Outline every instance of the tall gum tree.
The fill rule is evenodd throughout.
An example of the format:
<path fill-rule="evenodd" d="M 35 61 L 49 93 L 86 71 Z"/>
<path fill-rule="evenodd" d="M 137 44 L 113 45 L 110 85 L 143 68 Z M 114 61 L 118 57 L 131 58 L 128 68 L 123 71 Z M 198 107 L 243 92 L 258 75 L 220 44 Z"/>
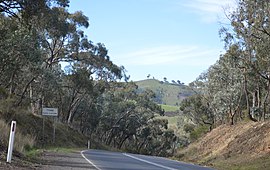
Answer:
<path fill-rule="evenodd" d="M 269 100 L 269 94 L 270 86 L 269 88 L 270 74 L 269 66 L 270 56 L 268 50 L 270 46 L 269 42 L 270 34 L 269 18 L 270 14 L 270 2 L 267 0 L 256 1 L 248 0 L 239 0 L 238 4 L 238 8 L 229 16 L 233 30 L 232 32 L 222 30 L 225 34 L 225 41 L 229 47 L 232 44 L 237 44 L 242 51 L 242 54 L 238 56 L 240 65 L 242 69 L 242 74 L 244 77 L 244 85 L 247 111 L 249 114 L 251 119 L 255 121 L 266 118 L 266 113 L 268 112 Z"/>

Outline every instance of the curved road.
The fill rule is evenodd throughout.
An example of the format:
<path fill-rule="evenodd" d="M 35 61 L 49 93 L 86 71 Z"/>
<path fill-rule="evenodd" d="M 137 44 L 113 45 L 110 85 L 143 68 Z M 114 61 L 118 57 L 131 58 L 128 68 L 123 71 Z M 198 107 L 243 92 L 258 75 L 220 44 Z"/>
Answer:
<path fill-rule="evenodd" d="M 213 169 L 185 163 L 167 159 L 165 158 L 149 156 L 134 154 L 115 152 L 106 151 L 100 150 L 86 150 L 81 152 L 82 156 L 91 164 L 97 168 L 95 169 L 102 170 L 213 170 Z"/>

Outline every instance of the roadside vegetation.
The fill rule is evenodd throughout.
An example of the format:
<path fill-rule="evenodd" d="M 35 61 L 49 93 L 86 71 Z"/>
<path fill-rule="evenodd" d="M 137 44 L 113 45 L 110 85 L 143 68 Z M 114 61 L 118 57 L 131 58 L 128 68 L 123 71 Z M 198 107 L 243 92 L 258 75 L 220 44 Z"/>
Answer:
<path fill-rule="evenodd" d="M 226 52 L 220 56 L 219 60 L 193 82 L 189 86 L 195 90 L 197 94 L 183 100 L 180 108 L 183 113 L 191 116 L 196 126 L 194 130 L 201 126 L 208 127 L 209 133 L 197 141 L 195 145 L 190 145 L 187 153 L 179 151 L 184 155 L 178 155 L 191 160 L 195 158 L 198 152 L 197 163 L 209 163 L 221 169 L 269 169 L 268 159 L 269 149 L 269 122 L 270 112 L 269 107 L 270 103 L 269 96 L 270 91 L 269 52 L 269 41 L 270 33 L 269 16 L 270 2 L 265 0 L 259 1 L 245 0 L 240 0 L 237 7 L 233 13 L 228 11 L 227 15 L 231 25 L 220 29 L 220 35 L 225 43 L 225 48 Z"/>
<path fill-rule="evenodd" d="M 243 122 L 233 126 L 229 125 L 222 125 L 216 128 L 209 133 L 205 135 L 201 138 L 191 144 L 186 148 L 178 151 L 176 155 L 177 158 L 186 161 L 204 165 L 213 166 L 220 170 L 253 169 L 269 169 L 270 161 L 269 155 L 270 147 L 270 121 L 264 122 Z"/>
<path fill-rule="evenodd" d="M 0 117 L 2 121 L 1 137 L 1 155 L 5 155 L 9 125 L 12 120 L 17 120 L 18 139 L 22 140 L 21 146 L 15 146 L 15 152 L 23 153 L 27 150 L 60 146 L 65 147 L 77 147 L 86 145 L 87 140 L 92 141 L 91 147 L 95 147 L 94 141 L 111 149 L 127 150 L 131 152 L 163 156 L 172 155 L 172 149 L 176 141 L 175 133 L 167 128 L 168 120 L 155 119 L 155 115 L 164 115 L 164 111 L 155 101 L 155 93 L 147 89 L 141 91 L 134 82 L 130 82 L 123 66 L 119 66 L 113 63 L 104 44 L 100 43 L 95 43 L 88 39 L 83 30 L 87 29 L 89 25 L 88 17 L 79 11 L 71 13 L 68 8 L 69 0 L 31 0 L 27 1 L 0 1 L 0 54 Z M 43 107 L 58 108 L 58 115 L 55 119 L 41 116 Z M 52 139 L 54 125 L 55 127 L 56 140 Z"/>
<path fill-rule="evenodd" d="M 199 125 L 204 125 L 208 126 L 210 131 L 223 124 L 229 124 L 234 125 L 239 122 L 249 120 L 254 122 L 258 122 L 268 120 L 270 116 L 269 111 L 270 102 L 269 98 L 270 88 L 270 79 L 268 63 L 269 58 L 268 47 L 268 43 L 270 27 L 268 22 L 269 12 L 269 1 L 238 1 L 239 7 L 232 13 L 228 15 L 232 27 L 225 27 L 221 28 L 220 33 L 225 43 L 226 53 L 220 56 L 219 60 L 206 71 L 199 76 L 195 81 L 190 84 L 190 88 L 193 88 L 196 94 L 183 100 L 180 108 L 183 113 L 191 116 L 193 121 Z"/>
<path fill-rule="evenodd" d="M 174 156 L 178 159 L 209 165 L 222 169 L 264 169 L 269 166 L 269 159 L 270 77 L 269 56 L 270 25 L 269 21 L 270 13 L 270 2 L 266 0 L 257 1 L 247 0 L 239 0 L 237 9 L 227 15 L 231 25 L 220 29 L 220 35 L 225 44 L 225 53 L 220 56 L 219 60 L 193 82 L 187 86 L 179 81 L 168 82 L 165 77 L 162 82 L 153 78 L 136 82 L 130 82 L 124 66 L 119 66 L 113 63 L 104 44 L 91 42 L 83 31 L 89 27 L 88 17 L 81 12 L 72 13 L 68 11 L 69 0 L 40 0 L 18 1 L 0 1 L 0 136 L 0 160 L 4 162 L 9 132 L 9 125 L 12 120 L 17 120 L 17 125 L 16 139 L 21 143 L 15 143 L 15 156 L 21 157 L 25 154 L 31 156 L 36 154 L 37 149 L 57 147 L 78 148 L 87 146 L 87 141 L 91 140 L 91 148 L 98 148 L 113 149 L 144 154 L 162 156 Z M 42 107 L 49 107 L 58 108 L 58 115 L 55 119 L 42 116 Z M 52 136 L 54 126 L 56 135 L 54 141 Z"/>

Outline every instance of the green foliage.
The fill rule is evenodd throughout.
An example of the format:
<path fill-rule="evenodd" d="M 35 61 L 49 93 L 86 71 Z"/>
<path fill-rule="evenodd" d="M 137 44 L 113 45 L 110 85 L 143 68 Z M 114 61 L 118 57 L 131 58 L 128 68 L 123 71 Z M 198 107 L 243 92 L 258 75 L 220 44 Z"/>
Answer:
<path fill-rule="evenodd" d="M 184 112 L 182 113 L 188 115 L 192 120 L 195 123 L 199 125 L 209 125 L 211 130 L 214 125 L 215 115 L 215 111 L 214 113 L 213 108 L 210 107 L 210 102 L 212 102 L 208 100 L 201 94 L 197 94 L 185 99 L 181 104 L 180 109 L 180 110 Z"/>
<path fill-rule="evenodd" d="M 133 152 L 139 153 L 159 155 L 168 155 L 172 145 L 175 140 L 167 140 L 170 138 L 174 139 L 175 135 L 167 130 L 168 122 L 166 119 L 155 119 L 155 114 L 163 115 L 163 111 L 160 106 L 153 102 L 154 93 L 152 91 L 148 90 L 141 92 L 137 92 L 137 84 L 130 82 L 132 83 L 113 83 L 113 90 L 106 91 L 102 98 L 103 112 L 100 116 L 99 123 L 96 128 L 97 129 L 96 133 L 104 133 L 99 139 L 108 145 Z"/>
<path fill-rule="evenodd" d="M 199 126 L 195 128 L 192 130 L 193 129 L 188 129 L 193 131 L 190 132 L 190 138 L 192 142 L 193 142 L 201 137 L 208 132 L 209 132 L 209 127 L 207 126 Z"/>
<path fill-rule="evenodd" d="M 269 1 L 263 0 L 262 1 L 240 0 L 238 3 L 238 7 L 229 17 L 232 29 L 228 28 L 222 28 L 220 32 L 225 43 L 226 53 L 220 56 L 219 60 L 204 73 L 201 74 L 190 86 L 198 92 L 198 95 L 189 99 L 182 104 L 182 110 L 190 114 L 195 115 L 197 122 L 202 122 L 205 124 L 210 124 L 214 127 L 226 123 L 234 124 L 238 121 L 241 121 L 247 118 L 246 114 L 250 120 L 255 121 L 266 120 L 269 116 L 269 100 L 270 88 L 269 61 L 270 57 L 268 52 L 269 48 L 270 30 L 268 19 L 270 15 L 269 10 Z"/>
<path fill-rule="evenodd" d="M 187 124 L 185 125 L 184 126 L 184 130 L 186 133 L 190 133 L 194 131 L 195 129 L 195 125 L 193 124 Z"/>
<path fill-rule="evenodd" d="M 22 129 L 21 133 L 25 135 L 30 134 L 34 136 L 36 147 L 47 146 L 76 146 L 85 144 L 86 139 L 80 135 L 85 135 L 89 140 L 98 139 L 100 142 L 119 149 L 133 148 L 133 152 L 143 152 L 147 154 L 163 155 L 169 155 L 176 140 L 173 131 L 168 130 L 168 121 L 164 119 L 160 120 L 154 119 L 154 115 L 164 115 L 164 110 L 154 102 L 157 93 L 148 89 L 138 90 L 138 86 L 132 82 L 127 82 L 129 78 L 126 74 L 124 66 L 118 66 L 111 61 L 106 48 L 104 44 L 100 43 L 95 44 L 89 40 L 82 30 L 89 26 L 88 17 L 81 12 L 70 13 L 68 9 L 69 0 L 41 0 L 31 1 L 0 1 L 0 54 L 0 107 L 1 117 L 9 121 L 14 119 L 18 121 L 18 128 Z M 55 124 L 57 137 L 55 141 L 52 140 L 53 122 L 50 118 L 40 118 L 42 107 L 57 107 L 59 113 Z M 25 149 L 31 152 L 32 144 L 26 144 Z M 68 65 L 64 71 L 60 68 L 62 63 Z M 19 108 L 23 108 L 25 113 L 18 113 Z M 181 85 L 173 85 L 178 89 Z M 42 125 L 44 121 L 44 135 Z M 123 78 L 125 83 L 121 82 Z"/>

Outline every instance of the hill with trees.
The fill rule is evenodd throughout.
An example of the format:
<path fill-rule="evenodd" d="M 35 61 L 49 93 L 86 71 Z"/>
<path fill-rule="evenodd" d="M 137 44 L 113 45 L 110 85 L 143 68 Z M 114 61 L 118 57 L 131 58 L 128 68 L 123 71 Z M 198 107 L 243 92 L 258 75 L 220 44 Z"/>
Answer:
<path fill-rule="evenodd" d="M 177 156 L 192 160 L 195 152 L 199 153 L 198 158 L 203 163 L 211 163 L 213 159 L 225 158 L 231 160 L 240 156 L 246 156 L 251 163 L 257 157 L 262 162 L 268 161 L 269 146 L 270 90 L 270 57 L 269 53 L 270 41 L 270 2 L 266 0 L 257 1 L 249 0 L 239 0 L 236 10 L 227 15 L 231 23 L 229 27 L 221 27 L 220 34 L 225 44 L 225 53 L 220 56 L 219 60 L 187 87 L 179 82 L 172 82 L 153 80 L 146 80 L 135 82 L 130 82 L 123 66 L 119 66 L 113 63 L 104 44 L 100 43 L 94 44 L 83 31 L 89 27 L 88 17 L 81 12 L 68 12 L 69 0 L 15 0 L 13 1 L 0 1 L 0 127 L 0 160 L 4 161 L 5 150 L 7 143 L 6 135 L 2 132 L 7 131 L 10 120 L 16 120 L 18 124 L 18 132 L 22 145 L 15 147 L 15 153 L 21 154 L 26 150 L 53 145 L 52 141 L 45 135 L 41 137 L 42 131 L 40 127 L 42 116 L 42 108 L 47 107 L 58 108 L 58 115 L 56 119 L 56 133 L 66 133 L 76 144 L 82 145 L 85 139 L 98 142 L 108 147 L 138 153 L 162 156 L 171 156 L 175 154 L 175 149 L 197 141 L 197 145 L 190 145 L 191 150 Z M 179 138 L 174 130 L 168 129 L 168 119 L 156 118 L 165 114 L 160 104 L 178 105 L 188 122 L 183 119 L 175 123 L 177 128 L 182 126 L 189 139 Z M 52 127 L 50 119 L 45 118 L 45 129 L 51 131 Z M 63 140 L 54 142 L 65 143 L 67 137 L 63 136 Z M 79 140 L 72 138 L 74 134 L 78 135 Z M 240 160 L 233 163 L 243 165 Z M 65 63 L 65 70 L 60 66 Z"/>
<path fill-rule="evenodd" d="M 134 82 L 138 85 L 140 91 L 141 89 L 142 91 L 148 89 L 152 90 L 155 94 L 156 95 L 154 100 L 155 100 L 156 103 L 161 104 L 175 106 L 180 106 L 181 101 L 191 95 L 194 94 L 194 90 L 193 92 L 192 89 L 185 85 L 176 83 L 172 83 L 161 81 L 154 79 L 148 79 L 144 80 Z"/>

